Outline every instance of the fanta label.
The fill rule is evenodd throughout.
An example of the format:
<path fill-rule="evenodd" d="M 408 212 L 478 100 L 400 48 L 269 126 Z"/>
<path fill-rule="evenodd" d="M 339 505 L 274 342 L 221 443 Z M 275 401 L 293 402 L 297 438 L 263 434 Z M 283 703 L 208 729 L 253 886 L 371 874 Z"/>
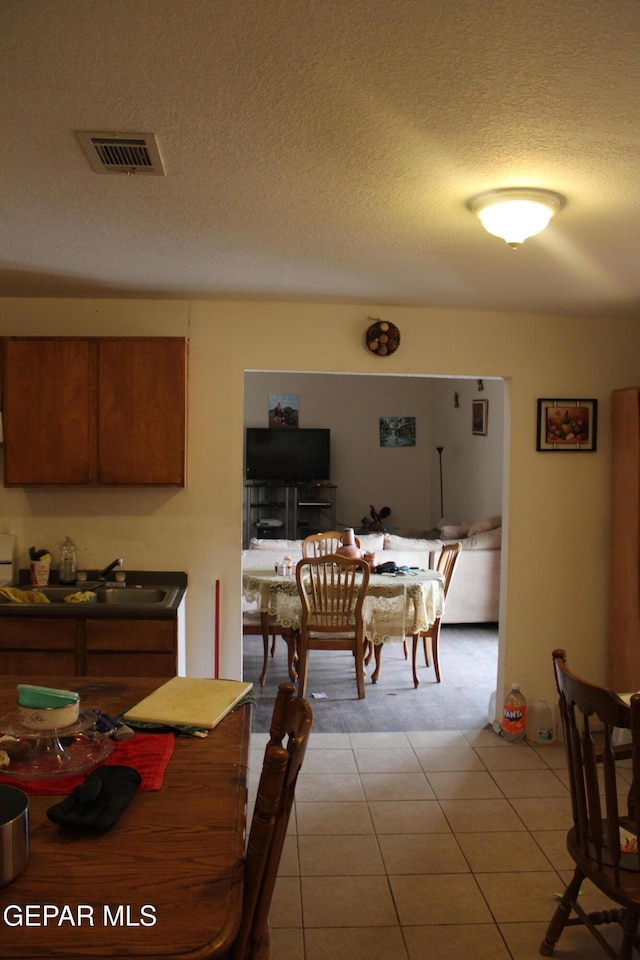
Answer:
<path fill-rule="evenodd" d="M 526 723 L 526 706 L 505 706 L 503 713 L 503 719 L 502 728 L 506 733 L 515 734 L 519 734 L 524 732 Z"/>

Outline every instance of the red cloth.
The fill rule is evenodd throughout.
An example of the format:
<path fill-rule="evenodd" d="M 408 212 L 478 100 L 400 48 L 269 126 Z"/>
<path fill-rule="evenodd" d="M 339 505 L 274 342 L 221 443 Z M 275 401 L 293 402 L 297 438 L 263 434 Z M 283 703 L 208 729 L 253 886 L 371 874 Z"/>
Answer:
<path fill-rule="evenodd" d="M 143 776 L 139 791 L 151 791 L 158 790 L 162 787 L 165 771 L 174 750 L 175 738 L 173 734 L 136 733 L 133 738 L 123 741 L 114 741 L 114 751 L 102 762 L 107 765 L 124 765 L 134 767 Z M 87 770 L 81 773 L 59 776 L 41 780 L 23 780 L 16 776 L 12 777 L 0 776 L 0 783 L 16 786 L 29 795 L 59 795 L 71 793 L 75 787 L 82 783 L 91 770 Z"/>

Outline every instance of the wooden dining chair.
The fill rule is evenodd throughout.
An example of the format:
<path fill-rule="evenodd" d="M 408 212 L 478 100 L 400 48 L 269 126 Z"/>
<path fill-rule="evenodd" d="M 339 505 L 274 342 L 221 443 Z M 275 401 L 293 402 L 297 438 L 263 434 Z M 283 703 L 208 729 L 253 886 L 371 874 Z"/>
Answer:
<path fill-rule="evenodd" d="M 362 609 L 369 580 L 369 565 L 362 559 L 346 558 L 336 555 L 303 558 L 296 566 L 296 579 L 302 607 L 302 614 L 298 644 L 298 670 L 300 695 L 305 696 L 310 650 L 350 650 L 354 656 L 358 697 L 365 698 L 364 679 L 364 633 Z"/>
<path fill-rule="evenodd" d="M 306 700 L 296 697 L 294 687 L 289 684 L 280 684 L 272 716 L 269 741 L 266 747 L 245 857 L 243 904 L 240 929 L 230 955 L 230 960 L 266 960 L 269 956 L 269 939 L 268 916 L 295 792 L 296 784 L 305 753 L 313 718 L 310 705 Z"/>
<path fill-rule="evenodd" d="M 573 824 L 567 835 L 566 847 L 575 864 L 575 870 L 559 902 L 540 948 L 541 955 L 551 956 L 565 926 L 582 924 L 587 927 L 608 957 L 631 960 L 632 950 L 640 947 L 637 934 L 640 917 L 640 854 L 637 849 L 640 826 L 640 695 L 634 694 L 629 705 L 614 692 L 578 677 L 570 671 L 565 650 L 557 649 L 552 653 L 569 777 Z M 584 880 L 588 880 L 620 908 L 587 913 L 578 899 Z M 618 788 L 623 782 L 616 772 L 616 761 L 630 756 L 632 763 L 632 785 L 627 796 L 618 796 Z M 621 924 L 623 932 L 621 942 L 617 949 L 605 939 L 598 926 L 611 923 Z M 614 728 L 631 729 L 631 746 L 615 747 Z"/>
<path fill-rule="evenodd" d="M 426 665 L 430 666 L 429 647 L 430 647 L 437 684 L 441 682 L 441 677 L 439 661 L 439 642 L 442 617 L 438 617 L 429 629 L 412 635 L 412 666 L 414 687 L 418 688 L 419 682 L 417 671 L 417 651 L 419 640 L 422 638 Z M 446 610 L 446 600 L 457 561 L 463 545 L 459 542 L 444 545 L 440 554 L 436 568 L 444 576 L 444 604 Z M 405 660 L 406 658 L 406 638 L 405 640 Z"/>
<path fill-rule="evenodd" d="M 282 636 L 287 645 L 288 657 L 288 671 L 290 679 L 295 682 L 297 678 L 297 673 L 295 669 L 297 638 L 297 632 L 284 627 L 276 621 L 275 617 L 262 612 L 257 608 L 253 610 L 244 610 L 242 617 L 242 631 L 245 636 L 261 636 L 263 643 L 263 663 L 259 681 L 261 686 L 265 685 L 268 670 L 269 648 L 269 640 L 271 636 L 271 656 L 274 656 L 277 636 Z"/>
<path fill-rule="evenodd" d="M 337 531 L 329 531 L 327 532 L 312 534 L 306 537 L 303 542 L 302 551 L 303 558 L 310 557 L 318 557 L 335 554 L 337 550 L 342 544 L 342 533 Z M 360 548 L 360 540 L 355 536 L 355 545 Z"/>

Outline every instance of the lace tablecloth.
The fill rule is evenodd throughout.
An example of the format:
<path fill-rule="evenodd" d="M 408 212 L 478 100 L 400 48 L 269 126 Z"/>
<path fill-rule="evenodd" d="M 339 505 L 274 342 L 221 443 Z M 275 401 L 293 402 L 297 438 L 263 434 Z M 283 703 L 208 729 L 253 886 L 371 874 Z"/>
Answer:
<path fill-rule="evenodd" d="M 375 644 L 402 641 L 404 637 L 428 629 L 444 612 L 444 582 L 442 574 L 431 569 L 394 576 L 371 574 L 363 609 L 363 615 L 366 637 Z M 285 628 L 298 629 L 300 625 L 301 611 L 295 576 L 283 576 L 275 574 L 273 570 L 245 570 L 243 574 L 243 594 L 247 602 L 256 604 L 261 612 L 266 612 Z"/>

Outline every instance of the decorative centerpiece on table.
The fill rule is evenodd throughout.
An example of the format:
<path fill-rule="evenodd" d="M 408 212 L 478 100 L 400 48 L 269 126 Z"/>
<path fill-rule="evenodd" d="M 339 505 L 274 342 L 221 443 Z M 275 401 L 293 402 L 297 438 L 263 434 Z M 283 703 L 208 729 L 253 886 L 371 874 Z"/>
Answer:
<path fill-rule="evenodd" d="M 361 552 L 356 543 L 353 528 L 345 528 L 341 537 L 341 546 L 337 548 L 336 553 L 338 555 L 353 559 L 359 559 L 361 556 Z"/>
<path fill-rule="evenodd" d="M 363 534 L 382 532 L 385 530 L 384 522 L 391 514 L 391 509 L 386 505 L 378 512 L 374 506 L 370 504 L 370 515 L 362 518 L 359 532 Z"/>

